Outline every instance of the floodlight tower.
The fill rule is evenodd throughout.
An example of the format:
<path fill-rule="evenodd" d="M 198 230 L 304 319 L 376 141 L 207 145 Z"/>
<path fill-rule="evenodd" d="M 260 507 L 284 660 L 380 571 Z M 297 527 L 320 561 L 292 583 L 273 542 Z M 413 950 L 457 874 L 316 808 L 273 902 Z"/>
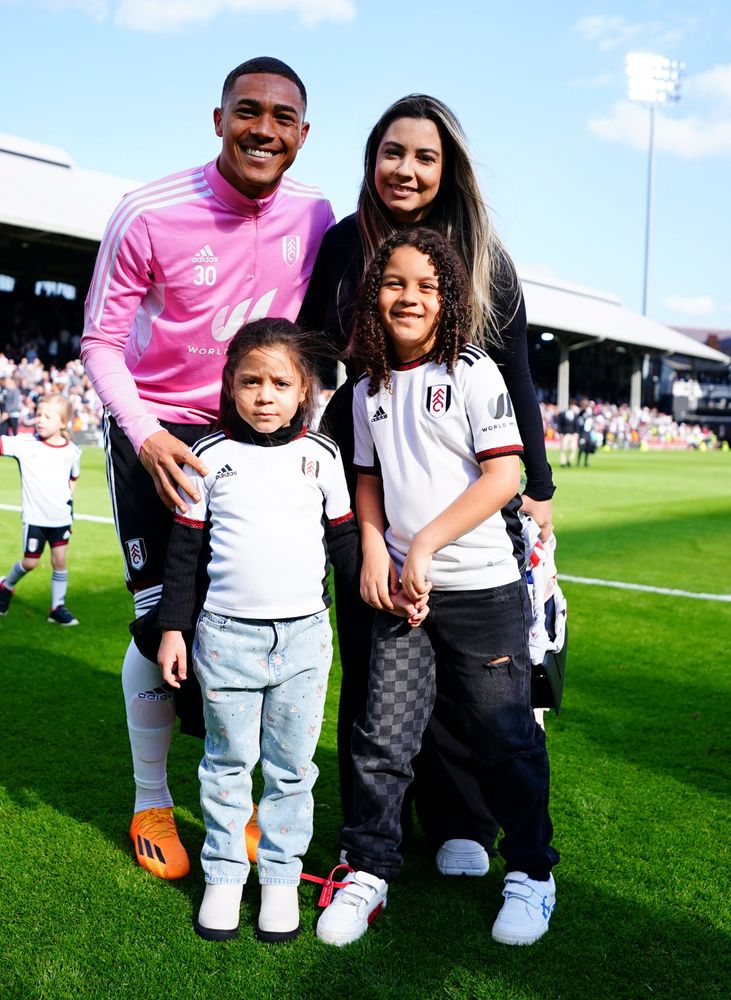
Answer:
<path fill-rule="evenodd" d="M 653 54 L 639 53 L 631 53 L 626 56 L 626 71 L 628 79 L 628 95 L 630 100 L 648 104 L 650 116 L 647 187 L 642 314 L 647 315 L 649 277 L 652 209 L 654 174 L 654 143 L 655 109 L 656 104 L 679 101 L 680 95 L 680 84 L 684 69 L 684 63 Z"/>

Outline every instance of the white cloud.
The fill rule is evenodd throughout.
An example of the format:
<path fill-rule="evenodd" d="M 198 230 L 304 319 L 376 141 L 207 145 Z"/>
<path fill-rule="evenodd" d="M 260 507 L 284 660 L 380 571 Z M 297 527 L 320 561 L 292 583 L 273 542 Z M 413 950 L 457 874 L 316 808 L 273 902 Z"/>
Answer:
<path fill-rule="evenodd" d="M 642 31 L 642 25 L 629 23 L 622 16 L 610 16 L 597 15 L 581 18 L 571 29 L 578 34 L 586 41 L 595 42 L 600 50 L 605 51 L 627 44 Z"/>
<path fill-rule="evenodd" d="M 689 95 L 717 103 L 722 106 L 731 107 L 731 64 L 717 66 L 704 72 L 689 76 L 683 84 L 683 89 L 687 91 Z"/>
<path fill-rule="evenodd" d="M 273 14 L 278 13 L 290 13 L 306 26 L 311 27 L 323 21 L 345 22 L 357 16 L 354 0 L 41 0 L 40 5 L 55 11 L 70 9 L 79 10 L 96 20 L 102 21 L 111 16 L 116 24 L 123 28 L 154 33 L 179 28 L 186 25 L 211 21 L 222 12 Z"/>
<path fill-rule="evenodd" d="M 705 317 L 713 315 L 716 307 L 714 299 L 708 295 L 693 297 L 677 295 L 672 295 L 663 299 L 662 303 L 665 308 L 677 313 L 693 317 Z"/>
<path fill-rule="evenodd" d="M 218 14 L 225 11 L 244 13 L 292 13 L 306 26 L 311 27 L 322 21 L 349 21 L 355 16 L 356 10 L 352 0 L 202 0 L 120 0 L 115 6 L 114 19 L 120 26 L 143 31 L 155 32 L 190 24 L 210 21 Z"/>
<path fill-rule="evenodd" d="M 706 119 L 695 116 L 684 117 L 672 116 L 656 110 L 655 119 L 655 148 L 690 159 L 731 154 L 731 122 L 728 118 Z M 589 120 L 588 127 L 593 134 L 608 141 L 618 142 L 636 149 L 647 149 L 649 129 L 647 108 L 627 101 L 614 103 L 608 115 L 603 117 L 595 116 Z"/>

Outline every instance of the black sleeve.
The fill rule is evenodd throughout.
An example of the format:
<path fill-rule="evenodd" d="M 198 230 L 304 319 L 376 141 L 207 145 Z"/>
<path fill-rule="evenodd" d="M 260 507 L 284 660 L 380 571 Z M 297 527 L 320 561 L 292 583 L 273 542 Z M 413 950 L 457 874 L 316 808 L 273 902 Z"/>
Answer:
<path fill-rule="evenodd" d="M 328 272 L 328 263 L 332 253 L 330 248 L 333 240 L 334 226 L 325 235 L 319 249 L 301 308 L 297 320 L 297 324 L 303 331 L 324 331 L 329 289 Z"/>
<path fill-rule="evenodd" d="M 193 626 L 197 607 L 196 600 L 196 580 L 205 537 L 205 529 L 174 520 L 167 551 L 162 594 L 158 610 L 158 626 L 162 629 L 186 631 Z"/>
<path fill-rule="evenodd" d="M 355 518 L 351 517 L 346 521 L 333 525 L 325 520 L 325 539 L 330 560 L 338 573 L 339 577 L 351 593 L 359 597 L 360 573 L 362 560 L 359 539 L 359 532 Z"/>
<path fill-rule="evenodd" d="M 321 244 L 303 303 L 298 316 L 298 324 L 304 331 L 315 331 L 324 335 L 329 350 L 337 355 L 341 355 L 349 339 L 354 318 L 359 285 L 363 267 L 363 249 L 355 215 L 350 215 L 344 219 L 326 233 Z"/>
<path fill-rule="evenodd" d="M 524 492 L 534 500 L 550 500 L 555 490 L 552 480 L 552 473 L 546 454 L 543 422 L 530 370 L 528 356 L 527 319 L 522 291 L 519 291 L 519 301 L 516 310 L 514 300 L 512 307 L 507 309 L 507 316 L 511 317 L 501 332 L 502 342 L 489 348 L 489 354 L 499 367 L 512 401 L 518 426 L 524 447 L 523 461 L 525 466 L 527 481 Z"/>

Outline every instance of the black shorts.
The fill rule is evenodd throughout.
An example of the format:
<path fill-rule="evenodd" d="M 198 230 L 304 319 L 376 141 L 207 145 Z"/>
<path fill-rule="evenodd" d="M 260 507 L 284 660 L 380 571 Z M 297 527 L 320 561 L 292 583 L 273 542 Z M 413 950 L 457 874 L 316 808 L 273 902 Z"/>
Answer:
<path fill-rule="evenodd" d="M 67 546 L 71 533 L 71 525 L 48 527 L 29 524 L 23 524 L 23 550 L 25 558 L 40 558 L 47 542 L 53 548 Z"/>
<path fill-rule="evenodd" d="M 133 592 L 162 584 L 167 546 L 174 517 L 158 497 L 152 478 L 139 460 L 132 446 L 113 418 L 107 413 L 104 423 L 104 437 L 107 460 L 107 475 L 117 531 L 125 561 L 125 572 L 128 589 Z M 175 424 L 161 421 L 163 428 L 190 446 L 212 431 L 212 424 Z"/>

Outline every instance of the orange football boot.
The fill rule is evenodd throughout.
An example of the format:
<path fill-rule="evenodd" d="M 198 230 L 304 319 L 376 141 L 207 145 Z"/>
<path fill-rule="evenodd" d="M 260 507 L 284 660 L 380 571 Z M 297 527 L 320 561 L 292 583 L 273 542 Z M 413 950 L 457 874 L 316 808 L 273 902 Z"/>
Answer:
<path fill-rule="evenodd" d="M 261 831 L 258 824 L 258 807 L 255 803 L 253 806 L 253 812 L 251 817 L 245 828 L 245 834 L 247 857 L 251 863 L 256 863 L 257 859 L 257 849 L 261 836 Z"/>
<path fill-rule="evenodd" d="M 181 879 L 189 874 L 190 866 L 187 854 L 179 838 L 174 819 L 172 806 L 165 808 L 150 808 L 134 814 L 130 830 L 130 836 L 134 845 L 137 859 L 140 865 L 158 877 L 169 880 Z"/>

